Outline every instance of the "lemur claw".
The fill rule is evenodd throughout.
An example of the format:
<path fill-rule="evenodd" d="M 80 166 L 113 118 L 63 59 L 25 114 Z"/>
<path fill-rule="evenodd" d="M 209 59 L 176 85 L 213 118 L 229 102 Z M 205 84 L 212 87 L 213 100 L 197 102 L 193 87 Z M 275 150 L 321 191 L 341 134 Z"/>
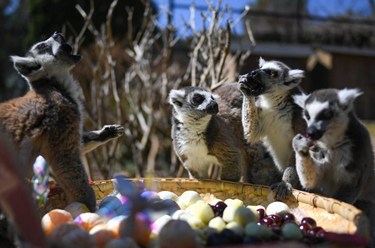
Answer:
<path fill-rule="evenodd" d="M 283 181 L 281 182 L 275 183 L 271 185 L 271 190 L 274 191 L 274 195 L 275 199 L 279 201 L 288 199 L 291 193 L 292 188 L 291 184 L 287 183 Z"/>
<path fill-rule="evenodd" d="M 293 139 L 292 144 L 295 151 L 304 156 L 307 156 L 309 152 L 310 147 L 314 145 L 314 141 L 311 139 L 302 135 L 303 134 L 297 134 Z"/>

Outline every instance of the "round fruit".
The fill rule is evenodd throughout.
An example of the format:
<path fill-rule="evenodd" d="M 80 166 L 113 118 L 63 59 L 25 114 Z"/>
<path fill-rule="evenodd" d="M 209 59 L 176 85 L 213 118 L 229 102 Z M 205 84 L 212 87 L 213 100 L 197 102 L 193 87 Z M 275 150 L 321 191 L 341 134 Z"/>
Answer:
<path fill-rule="evenodd" d="M 221 202 L 217 202 L 215 206 L 216 211 L 215 215 L 216 213 L 219 217 L 220 215 L 222 216 L 225 209 L 226 209 L 227 205 L 228 204 L 223 203 L 225 202 L 219 201 Z"/>
<path fill-rule="evenodd" d="M 292 223 L 286 223 L 282 228 L 282 234 L 284 237 L 285 238 L 289 240 L 300 240 L 303 236 L 302 232 L 296 224 Z"/>
<path fill-rule="evenodd" d="M 271 226 L 270 225 L 275 223 L 273 219 L 269 217 L 266 217 L 261 220 L 259 221 L 261 221 L 267 225 L 267 226 Z"/>
<path fill-rule="evenodd" d="M 302 223 L 308 223 L 312 228 L 316 227 L 316 221 L 313 219 L 309 217 L 306 217 L 302 219 L 301 222 Z"/>
<path fill-rule="evenodd" d="M 288 213 L 286 214 L 285 214 L 282 220 L 282 222 L 289 221 L 295 221 L 295 216 L 293 214 L 289 213 Z"/>
<path fill-rule="evenodd" d="M 267 215 L 275 214 L 277 215 L 281 215 L 285 214 L 290 213 L 290 209 L 287 204 L 284 204 L 286 203 L 275 201 L 277 202 L 273 202 L 268 205 L 266 211 Z"/>
<path fill-rule="evenodd" d="M 311 228 L 310 224 L 306 223 L 302 223 L 299 225 L 299 229 L 305 233 L 309 230 L 311 229 Z"/>
<path fill-rule="evenodd" d="M 281 216 L 275 215 L 268 215 L 268 217 L 272 219 L 277 225 L 280 225 L 282 221 L 283 220 L 279 217 Z"/>
<path fill-rule="evenodd" d="M 264 209 L 260 208 L 261 209 L 257 209 L 257 213 L 259 214 L 259 218 L 262 219 L 267 216 L 266 215 L 266 214 Z"/>
<path fill-rule="evenodd" d="M 44 215 L 41 221 L 41 224 L 43 229 L 46 234 L 48 234 L 57 226 L 63 223 L 73 220 L 72 216 L 68 211 L 59 209 L 55 209 Z"/>

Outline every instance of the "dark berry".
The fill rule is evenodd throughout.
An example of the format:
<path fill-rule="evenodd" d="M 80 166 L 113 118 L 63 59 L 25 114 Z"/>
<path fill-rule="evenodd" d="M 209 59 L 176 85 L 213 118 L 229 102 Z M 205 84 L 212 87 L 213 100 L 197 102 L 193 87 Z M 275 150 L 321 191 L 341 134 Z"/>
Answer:
<path fill-rule="evenodd" d="M 272 219 L 277 225 L 280 225 L 282 220 L 278 215 L 268 215 L 268 217 Z"/>
<path fill-rule="evenodd" d="M 261 208 L 259 209 L 257 209 L 257 213 L 259 214 L 261 220 L 262 219 L 265 217 L 266 217 L 265 210 Z"/>
<path fill-rule="evenodd" d="M 293 214 L 289 213 L 288 213 L 286 214 L 285 214 L 283 218 L 283 222 L 288 221 L 295 221 L 295 216 Z"/>
<path fill-rule="evenodd" d="M 308 223 L 312 228 L 316 227 L 316 221 L 313 219 L 309 217 L 306 217 L 301 220 L 302 225 L 304 223 Z"/>
<path fill-rule="evenodd" d="M 269 226 L 275 223 L 273 219 L 269 217 L 265 217 L 260 221 L 264 222 L 267 226 Z"/>
<path fill-rule="evenodd" d="M 222 215 L 227 206 L 227 204 L 223 203 L 225 202 L 220 201 L 216 203 L 215 207 L 218 215 Z"/>
<path fill-rule="evenodd" d="M 307 231 L 311 229 L 311 225 L 307 223 L 303 223 L 299 225 L 299 229 L 305 233 L 307 233 Z"/>

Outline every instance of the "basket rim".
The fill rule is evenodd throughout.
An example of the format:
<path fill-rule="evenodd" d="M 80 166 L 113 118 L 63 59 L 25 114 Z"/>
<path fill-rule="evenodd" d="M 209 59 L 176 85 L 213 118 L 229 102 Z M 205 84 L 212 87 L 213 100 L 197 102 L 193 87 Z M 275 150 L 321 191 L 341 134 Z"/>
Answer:
<path fill-rule="evenodd" d="M 337 214 L 349 221 L 354 222 L 358 226 L 363 218 L 368 219 L 361 210 L 350 204 L 331 198 L 295 189 L 293 189 L 292 194 L 289 198 L 293 197 L 295 201 L 309 205 L 314 207 L 323 209 L 332 214 Z M 180 183 L 182 186 L 184 183 L 205 185 L 213 185 L 222 189 L 230 189 L 235 190 L 238 192 L 242 192 L 251 190 L 259 195 L 268 196 L 272 191 L 269 186 L 248 183 L 209 179 L 200 179 L 178 178 L 123 178 L 132 182 L 145 184 L 154 182 L 165 183 Z M 101 180 L 93 181 L 93 186 L 99 186 L 97 190 L 101 190 L 99 184 L 112 183 L 114 179 L 109 180 Z"/>

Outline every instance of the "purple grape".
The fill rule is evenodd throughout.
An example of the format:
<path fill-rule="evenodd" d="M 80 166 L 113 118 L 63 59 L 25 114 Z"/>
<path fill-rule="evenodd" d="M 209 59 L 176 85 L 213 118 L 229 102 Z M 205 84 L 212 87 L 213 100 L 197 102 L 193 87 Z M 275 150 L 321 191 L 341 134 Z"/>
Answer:
<path fill-rule="evenodd" d="M 307 233 L 307 231 L 311 229 L 311 225 L 307 223 L 303 223 L 299 225 L 299 229 L 305 233 Z"/>
<path fill-rule="evenodd" d="M 261 220 L 262 219 L 265 217 L 266 217 L 265 210 L 261 208 L 259 209 L 257 209 L 257 213 L 259 214 Z"/>
<path fill-rule="evenodd" d="M 227 204 L 223 203 L 225 202 L 220 201 L 218 202 L 217 202 L 215 206 L 216 210 L 218 213 L 218 214 L 222 215 L 227 206 Z"/>
<path fill-rule="evenodd" d="M 276 223 L 274 221 L 273 219 L 268 217 L 264 217 L 261 221 L 267 225 L 268 226 L 269 226 Z"/>
<path fill-rule="evenodd" d="M 306 217 L 302 219 L 301 222 L 302 223 L 307 223 L 312 227 L 314 227 L 312 228 L 316 227 L 316 221 L 313 219 L 309 217 Z"/>
<path fill-rule="evenodd" d="M 268 217 L 272 219 L 277 225 L 281 225 L 282 219 L 277 215 L 268 215 Z"/>
<path fill-rule="evenodd" d="M 295 221 L 295 216 L 292 214 L 290 213 L 288 213 L 284 215 L 282 222 L 289 221 Z"/>

